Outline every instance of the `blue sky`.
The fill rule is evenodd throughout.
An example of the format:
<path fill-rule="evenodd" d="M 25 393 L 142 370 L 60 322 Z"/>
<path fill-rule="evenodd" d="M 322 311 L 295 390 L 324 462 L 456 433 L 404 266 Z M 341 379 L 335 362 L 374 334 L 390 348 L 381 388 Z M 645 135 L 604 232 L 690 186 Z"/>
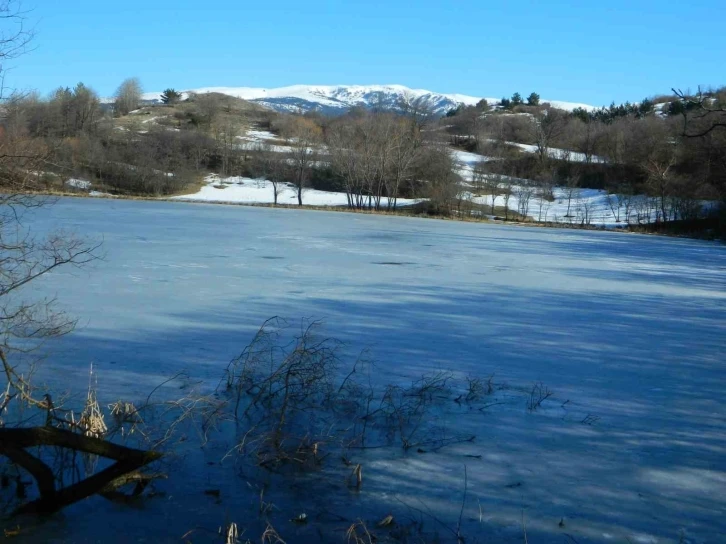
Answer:
<path fill-rule="evenodd" d="M 602 105 L 667 92 L 674 86 L 682 88 L 726 84 L 726 40 L 723 35 L 726 2 L 614 1 L 608 2 L 516 1 L 370 1 L 207 0 L 124 0 L 118 3 L 99 0 L 23 0 L 24 6 L 34 8 L 28 19 L 38 31 L 32 52 L 5 65 L 14 69 L 6 76 L 6 85 L 46 93 L 59 86 L 85 82 L 104 96 L 110 95 L 124 78 L 137 75 L 147 91 L 214 86 L 276 87 L 294 84 L 399 84 L 436 91 L 495 97 L 534 91 L 547 98 Z"/>

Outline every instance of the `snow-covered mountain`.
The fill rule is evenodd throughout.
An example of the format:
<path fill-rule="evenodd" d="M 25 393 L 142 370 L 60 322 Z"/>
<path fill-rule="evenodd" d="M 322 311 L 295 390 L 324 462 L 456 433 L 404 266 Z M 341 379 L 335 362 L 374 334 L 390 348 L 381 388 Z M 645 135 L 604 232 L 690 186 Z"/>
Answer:
<path fill-rule="evenodd" d="M 388 109 L 397 109 L 403 101 L 421 100 L 431 107 L 435 113 L 442 115 L 461 104 L 474 105 L 483 98 L 459 94 L 443 94 L 421 89 L 411 89 L 401 85 L 348 85 L 330 86 L 308 85 L 296 85 L 271 89 L 243 87 L 208 87 L 184 91 L 185 97 L 190 93 L 200 94 L 214 92 L 241 98 L 278 111 L 303 111 L 317 110 L 329 114 L 340 114 L 355 106 L 361 106 L 366 108 L 381 107 Z M 586 104 L 546 100 L 555 107 L 567 110 L 582 107 L 589 110 L 594 108 Z M 153 92 L 144 94 L 144 99 L 150 102 L 160 102 L 161 92 Z M 493 105 L 499 103 L 499 99 L 486 97 L 487 101 Z"/>

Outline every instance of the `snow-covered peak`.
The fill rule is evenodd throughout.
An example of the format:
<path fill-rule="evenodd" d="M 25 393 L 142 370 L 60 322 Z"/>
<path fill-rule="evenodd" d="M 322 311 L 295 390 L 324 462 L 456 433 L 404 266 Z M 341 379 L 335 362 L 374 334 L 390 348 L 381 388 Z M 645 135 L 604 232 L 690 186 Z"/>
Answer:
<path fill-rule="evenodd" d="M 438 114 L 443 114 L 461 104 L 474 105 L 483 98 L 460 94 L 438 93 L 422 89 L 411 89 L 402 85 L 391 85 L 337 85 L 333 86 L 315 85 L 298 85 L 276 88 L 230 87 L 208 87 L 183 91 L 185 97 L 192 93 L 202 94 L 215 92 L 258 103 L 266 107 L 280 111 L 302 111 L 319 110 L 325 113 L 341 113 L 355 106 L 370 107 L 379 106 L 389 109 L 396 109 L 403 101 L 422 100 Z M 554 107 L 570 111 L 578 107 L 590 110 L 595 108 L 586 104 L 558 101 L 542 100 L 551 103 Z M 145 93 L 144 99 L 153 102 L 160 101 L 161 92 Z M 488 103 L 495 105 L 499 103 L 499 99 L 487 97 Z"/>

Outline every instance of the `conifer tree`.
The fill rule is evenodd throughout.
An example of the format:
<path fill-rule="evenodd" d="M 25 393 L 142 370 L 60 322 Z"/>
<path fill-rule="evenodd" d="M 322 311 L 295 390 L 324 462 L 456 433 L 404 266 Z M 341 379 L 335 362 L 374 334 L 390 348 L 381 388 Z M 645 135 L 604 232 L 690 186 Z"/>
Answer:
<path fill-rule="evenodd" d="M 161 99 L 164 104 L 172 105 L 178 103 L 182 97 L 181 93 L 177 92 L 172 88 L 167 88 L 161 95 Z"/>

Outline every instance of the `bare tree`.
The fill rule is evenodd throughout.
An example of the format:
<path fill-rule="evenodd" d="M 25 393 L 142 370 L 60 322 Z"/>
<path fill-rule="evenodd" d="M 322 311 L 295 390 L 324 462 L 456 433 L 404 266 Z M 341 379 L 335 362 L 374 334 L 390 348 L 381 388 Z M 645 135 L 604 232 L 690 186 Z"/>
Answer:
<path fill-rule="evenodd" d="M 217 144 L 217 149 L 221 162 L 221 168 L 223 175 L 229 175 L 233 172 L 235 163 L 235 157 L 239 154 L 240 142 L 238 138 L 244 131 L 244 126 L 239 119 L 229 116 L 216 117 L 212 127 L 213 136 Z"/>
<path fill-rule="evenodd" d="M 142 88 L 139 78 L 133 77 L 123 81 L 117 90 L 115 96 L 115 110 L 118 115 L 125 115 L 138 108 L 142 97 Z"/>
<path fill-rule="evenodd" d="M 551 200 L 553 199 L 551 183 L 541 183 L 538 186 L 537 190 L 538 218 L 538 222 L 547 222 L 548 211 L 551 206 Z"/>
<path fill-rule="evenodd" d="M 567 139 L 574 150 L 580 153 L 584 156 L 584 162 L 588 164 L 593 162 L 595 155 L 595 150 L 602 133 L 602 124 L 593 120 L 584 121 L 573 117 L 566 125 L 565 130 L 568 136 Z"/>
<path fill-rule="evenodd" d="M 646 186 L 650 193 L 656 197 L 658 202 L 656 219 L 665 222 L 669 221 L 672 217 L 670 202 L 673 195 L 677 177 L 675 171 L 675 167 L 679 160 L 680 141 L 674 127 L 659 119 L 647 118 L 634 123 L 626 138 L 628 160 L 639 167 L 647 175 Z"/>
<path fill-rule="evenodd" d="M 455 170 L 455 162 L 451 152 L 446 146 L 429 146 L 417 165 L 416 178 L 423 180 L 425 193 L 429 200 L 428 205 L 431 213 L 446 215 L 451 214 L 451 205 L 456 199 L 460 191 L 460 178 Z"/>
<path fill-rule="evenodd" d="M 521 182 L 516 186 L 514 191 L 517 197 L 518 211 L 524 218 L 528 217 L 530 201 L 534 193 L 534 188 L 528 183 Z"/>
<path fill-rule="evenodd" d="M 286 144 L 291 149 L 288 153 L 288 160 L 293 172 L 293 182 L 296 186 L 297 192 L 298 205 L 302 207 L 302 199 L 303 189 L 308 180 L 312 169 L 316 163 L 322 138 L 322 133 L 319 127 L 312 120 L 301 117 L 295 117 L 286 129 Z"/>
<path fill-rule="evenodd" d="M 418 130 L 422 130 L 427 125 L 433 122 L 435 115 L 431 106 L 423 96 L 416 97 L 413 93 L 407 91 L 401 97 L 398 107 L 401 113 L 406 117 L 410 119 L 412 123 L 412 127 Z"/>
<path fill-rule="evenodd" d="M 332 168 L 342 177 L 348 202 L 348 208 L 361 208 L 363 204 L 362 200 L 363 190 L 363 181 L 360 177 L 361 173 L 360 162 L 361 158 L 358 147 L 358 133 L 356 123 L 340 118 L 331 126 L 326 135 L 326 143 L 330 155 Z"/>
<path fill-rule="evenodd" d="M 621 222 L 620 216 L 622 204 L 622 197 L 618 194 L 608 193 L 606 200 L 609 208 L 614 219 L 617 224 Z"/>
<path fill-rule="evenodd" d="M 692 96 L 676 89 L 672 89 L 674 93 L 680 102 L 680 112 L 683 118 L 683 124 L 682 135 L 687 138 L 700 138 L 707 135 L 717 129 L 726 129 L 726 106 L 722 97 L 714 99 L 706 94 L 699 86 L 696 94 Z"/>
<path fill-rule="evenodd" d="M 541 162 L 546 161 L 549 157 L 549 151 L 553 141 L 562 134 L 565 126 L 566 120 L 565 114 L 559 110 L 551 108 L 534 117 L 531 123 L 531 128 L 537 151 L 538 156 Z"/>
<path fill-rule="evenodd" d="M 423 144 L 420 129 L 416 119 L 412 118 L 408 124 L 397 119 L 393 128 L 393 133 L 388 143 L 392 147 L 390 172 L 386 179 L 386 190 L 388 198 L 388 209 L 396 209 L 400 188 L 403 183 L 411 174 L 415 162 L 423 151 Z"/>
<path fill-rule="evenodd" d="M 496 201 L 499 196 L 504 193 L 501 182 L 502 178 L 501 176 L 489 174 L 485 177 L 484 183 L 486 192 L 490 195 L 491 210 L 491 214 L 495 214 Z"/>
<path fill-rule="evenodd" d="M 499 182 L 499 186 L 502 193 L 505 217 L 505 221 L 509 219 L 509 202 L 511 198 L 513 190 L 513 182 L 511 178 L 507 176 L 500 176 Z"/>
<path fill-rule="evenodd" d="M 347 194 L 349 207 L 356 208 L 369 207 L 381 210 L 383 197 L 387 197 L 387 209 L 395 209 L 401 187 L 412 174 L 423 145 L 420 130 L 416 127 L 414 118 L 406 118 L 385 112 L 380 113 L 369 113 L 338 119 L 331 127 L 328 132 L 327 144 L 333 167 L 343 179 Z"/>
<path fill-rule="evenodd" d="M 279 153 L 274 152 L 271 145 L 267 143 L 262 143 L 255 146 L 255 151 L 254 168 L 257 176 L 271 182 L 273 189 L 273 203 L 276 207 L 278 203 L 278 198 L 281 193 L 286 187 L 284 180 L 285 166 L 283 160 L 279 157 Z"/>

